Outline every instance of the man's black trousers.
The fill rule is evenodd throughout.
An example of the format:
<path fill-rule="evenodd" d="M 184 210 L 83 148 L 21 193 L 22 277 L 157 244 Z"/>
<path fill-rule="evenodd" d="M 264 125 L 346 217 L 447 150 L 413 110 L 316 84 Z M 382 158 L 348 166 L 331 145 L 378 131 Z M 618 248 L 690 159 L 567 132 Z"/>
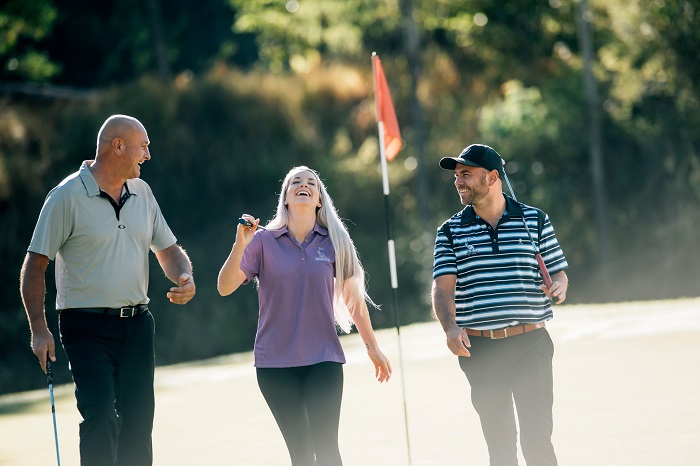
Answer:
<path fill-rule="evenodd" d="M 150 312 L 126 318 L 67 310 L 60 313 L 59 325 L 62 344 L 67 355 L 74 382 L 78 409 L 83 419 L 80 425 L 80 450 L 81 464 L 85 466 L 152 466 L 152 442 L 151 438 L 155 405 L 154 394 L 154 321 Z"/>
<path fill-rule="evenodd" d="M 523 334 L 503 339 L 494 339 L 470 336 L 470 357 L 459 357 L 459 362 L 470 383 L 472 403 L 479 415 L 492 466 L 517 466 L 517 433 L 513 403 L 515 402 L 520 427 L 521 449 L 528 466 L 554 466 L 557 461 L 551 441 L 553 426 L 552 414 L 553 396 L 552 362 L 554 349 L 552 341 L 546 329 L 542 328 Z"/>

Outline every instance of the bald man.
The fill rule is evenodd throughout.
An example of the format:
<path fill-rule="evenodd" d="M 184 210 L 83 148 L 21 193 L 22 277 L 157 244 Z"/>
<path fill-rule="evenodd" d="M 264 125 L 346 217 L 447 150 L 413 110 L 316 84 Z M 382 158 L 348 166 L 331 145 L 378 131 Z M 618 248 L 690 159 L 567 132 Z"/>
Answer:
<path fill-rule="evenodd" d="M 80 456 L 82 465 L 96 466 L 119 465 L 139 466 L 152 464 L 151 436 L 154 411 L 154 322 L 148 306 L 149 249 L 153 251 L 166 276 L 175 284 L 166 295 L 172 303 L 185 305 L 196 293 L 190 260 L 168 226 L 148 184 L 140 179 L 141 164 L 151 159 L 147 131 L 137 119 L 124 115 L 113 115 L 105 121 L 98 134 L 95 160 L 84 161 L 79 169 L 50 191 L 42 208 L 21 272 L 20 289 L 31 330 L 31 347 L 45 373 L 48 359 L 56 361 L 54 338 L 47 325 L 45 309 L 45 274 L 49 261 L 55 259 L 56 297 L 61 341 L 68 358 L 74 382 L 77 405 L 82 417 L 80 425 Z"/>

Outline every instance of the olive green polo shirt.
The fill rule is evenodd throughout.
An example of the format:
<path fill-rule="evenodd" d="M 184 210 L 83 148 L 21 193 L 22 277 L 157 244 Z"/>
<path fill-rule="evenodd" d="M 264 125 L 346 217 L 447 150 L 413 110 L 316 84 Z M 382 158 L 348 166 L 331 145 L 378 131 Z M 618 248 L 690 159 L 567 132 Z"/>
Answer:
<path fill-rule="evenodd" d="M 28 251 L 44 255 L 55 261 L 57 294 L 56 309 L 95 307 L 108 307 L 113 308 L 148 303 L 149 262 L 148 250 L 159 251 L 176 244 L 176 238 L 168 226 L 150 188 L 146 182 L 138 178 L 126 180 L 126 190 L 129 194 L 118 213 L 107 198 L 100 196 L 100 190 L 96 181 L 88 168 L 94 161 L 84 161 L 78 172 L 69 176 L 49 192 L 41 211 Z"/>

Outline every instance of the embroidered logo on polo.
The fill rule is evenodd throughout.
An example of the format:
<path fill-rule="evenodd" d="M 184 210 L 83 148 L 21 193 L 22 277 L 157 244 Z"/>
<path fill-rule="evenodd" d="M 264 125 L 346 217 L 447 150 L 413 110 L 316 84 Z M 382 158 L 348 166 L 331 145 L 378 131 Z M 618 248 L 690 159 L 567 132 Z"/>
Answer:
<path fill-rule="evenodd" d="M 318 247 L 317 250 L 317 255 L 315 258 L 316 262 L 317 261 L 331 262 L 331 259 L 326 256 L 323 252 L 324 248 Z"/>
<path fill-rule="evenodd" d="M 479 252 L 473 245 L 469 243 L 469 237 L 466 237 L 463 239 L 464 243 L 463 248 L 465 256 L 471 256 L 477 254 Z"/>

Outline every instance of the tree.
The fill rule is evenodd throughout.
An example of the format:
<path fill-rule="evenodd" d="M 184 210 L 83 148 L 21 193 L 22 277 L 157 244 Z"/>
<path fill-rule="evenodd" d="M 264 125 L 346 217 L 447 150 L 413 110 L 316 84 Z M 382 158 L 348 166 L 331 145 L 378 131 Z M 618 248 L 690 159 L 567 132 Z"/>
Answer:
<path fill-rule="evenodd" d="M 284 2 L 265 0 L 228 0 L 236 12 L 233 28 L 237 33 L 249 33 L 255 35 L 262 65 L 273 71 L 291 70 L 302 71 L 319 62 L 320 58 L 336 60 L 370 61 L 366 46 L 374 36 L 391 34 L 400 35 L 401 19 L 397 1 L 375 0 L 291 0 Z"/>
<path fill-rule="evenodd" d="M 51 0 L 8 0 L 0 11 L 0 78 L 11 80 L 28 80 L 38 82 L 46 81 L 58 74 L 61 69 L 60 65 L 52 61 L 46 52 L 37 48 L 37 43 L 49 36 L 57 16 L 57 10 Z"/>
<path fill-rule="evenodd" d="M 223 0 L 206 0 L 194 3 L 187 0 L 170 0 L 165 9 L 163 0 L 107 0 L 96 2 L 89 0 L 63 0 L 55 6 L 52 0 L 9 0 L 0 11 L 0 78 L 19 81 L 38 82 L 93 88 L 132 81 L 147 73 L 166 79 L 172 75 L 202 73 L 219 63 L 226 65 L 249 66 L 258 58 L 251 35 L 232 33 L 231 24 L 235 11 Z"/>

